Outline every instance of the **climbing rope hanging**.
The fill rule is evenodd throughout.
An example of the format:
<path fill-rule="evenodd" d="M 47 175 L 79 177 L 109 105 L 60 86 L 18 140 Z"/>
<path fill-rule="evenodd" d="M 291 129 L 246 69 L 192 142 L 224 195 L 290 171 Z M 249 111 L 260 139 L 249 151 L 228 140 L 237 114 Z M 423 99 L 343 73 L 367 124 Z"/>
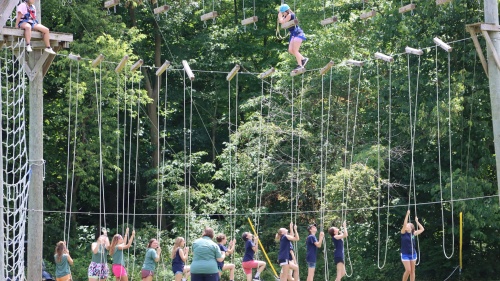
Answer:
<path fill-rule="evenodd" d="M 331 67 L 330 69 L 328 98 L 328 102 L 326 137 L 324 137 L 324 119 L 323 121 L 324 113 L 324 104 L 322 101 L 321 116 L 322 114 L 321 129 L 321 165 L 320 172 L 321 176 L 320 181 L 320 229 L 324 230 L 324 221 L 326 205 L 325 194 L 326 176 L 326 172 L 328 168 L 328 151 L 329 137 L 330 115 L 331 106 L 332 90 L 332 80 L 333 70 Z M 324 272 L 325 280 L 328 281 L 329 279 L 328 256 L 327 245 L 325 237 L 323 237 L 323 252 L 325 263 Z M 324 101 L 324 80 L 322 76 L 321 91 L 321 100 Z M 322 151 L 324 146 L 324 152 Z"/>
<path fill-rule="evenodd" d="M 450 67 L 451 61 L 450 54 L 448 51 L 448 126 L 449 148 L 449 155 L 450 177 L 450 203 L 451 207 L 452 233 L 452 250 L 450 255 L 447 255 L 445 247 L 445 228 L 444 215 L 443 192 L 442 178 L 441 157 L 441 153 L 440 126 L 440 113 L 439 109 L 440 105 L 439 98 L 438 56 L 438 49 L 436 45 L 436 57 L 435 61 L 436 69 L 436 92 L 437 126 L 438 150 L 439 180 L 440 192 L 441 207 L 442 233 L 442 246 L 444 255 L 448 260 L 453 256 L 454 252 L 454 217 L 453 194 L 453 181 L 452 158 L 451 128 L 451 71 Z"/>
<path fill-rule="evenodd" d="M 408 84 L 409 108 L 410 131 L 411 149 L 411 158 L 409 187 L 408 204 L 408 209 L 410 209 L 411 197 L 411 193 L 413 189 L 414 213 L 417 217 L 416 183 L 415 178 L 414 152 L 414 146 L 416 133 L 416 129 L 418 108 L 418 90 L 420 74 L 420 69 L 421 61 L 419 55 L 418 62 L 416 88 L 414 107 L 414 109 L 412 105 L 411 90 L 411 82 L 410 59 L 410 55 L 408 52 L 407 56 Z M 418 257 L 417 266 L 420 262 L 420 255 L 419 238 L 417 235 L 417 247 Z"/>
<path fill-rule="evenodd" d="M 355 139 L 357 120 L 358 109 L 359 101 L 359 96 L 361 83 L 362 65 L 360 65 L 358 80 L 358 85 L 356 97 L 356 102 L 355 106 L 354 119 L 352 129 L 353 130 L 352 135 L 351 149 L 350 152 L 351 155 L 349 163 L 349 168 L 347 168 L 348 139 L 349 127 L 349 109 L 351 88 L 352 66 L 349 71 L 348 100 L 347 116 L 346 133 L 346 140 L 344 162 L 345 160 L 345 169 L 348 173 L 347 185 L 344 186 L 342 193 L 343 198 L 342 209 L 342 217 L 341 221 L 346 221 L 348 201 L 349 201 L 349 190 L 352 189 L 352 178 L 351 173 L 353 159 Z M 346 269 L 346 276 L 349 277 L 353 275 L 352 263 L 350 257 L 348 238 L 346 236 L 346 246 L 347 258 L 349 262 L 351 272 L 352 273 L 348 274 Z M 347 186 L 347 192 L 345 191 Z"/>
<path fill-rule="evenodd" d="M 378 152 L 377 160 L 377 174 L 378 198 L 377 215 L 378 225 L 378 233 L 377 260 L 377 266 L 380 270 L 385 266 L 387 255 L 388 243 L 389 239 L 388 232 L 390 209 L 390 165 L 391 159 L 390 155 L 391 121 L 391 112 L 392 104 L 391 106 L 392 88 L 392 63 L 389 63 L 389 134 L 389 143 L 388 163 L 389 170 L 388 168 L 387 191 L 387 198 L 386 229 L 386 235 L 385 244 L 384 259 L 382 265 L 380 265 L 380 260 L 381 236 L 380 229 L 381 225 L 380 218 L 381 201 L 382 179 L 380 169 L 380 161 L 381 157 L 380 152 L 381 143 L 380 138 L 380 123 L 380 106 L 381 102 L 380 93 L 380 79 L 379 64 L 377 60 L 377 129 L 377 154 Z"/>
<path fill-rule="evenodd" d="M 79 85 L 80 65 L 77 61 L 77 84 L 76 97 L 74 98 L 75 108 L 74 126 L 73 148 L 71 168 L 71 181 L 69 175 L 70 158 L 71 136 L 71 125 L 72 119 L 71 115 L 72 111 L 73 94 L 72 77 L 72 62 L 70 65 L 70 91 L 68 121 L 68 130 L 67 139 L 68 137 L 67 152 L 68 155 L 67 160 L 67 168 L 66 172 L 67 176 L 66 181 L 65 209 L 66 211 L 64 216 L 64 220 L 63 241 L 67 241 L 66 246 L 69 247 L 70 234 L 71 228 L 71 223 L 72 203 L 74 188 L 75 170 L 76 152 L 77 142 L 78 108 Z M 68 191 L 70 185 L 70 196 L 69 211 L 68 209 Z M 69 212 L 69 219 L 67 222 L 67 214 Z"/>

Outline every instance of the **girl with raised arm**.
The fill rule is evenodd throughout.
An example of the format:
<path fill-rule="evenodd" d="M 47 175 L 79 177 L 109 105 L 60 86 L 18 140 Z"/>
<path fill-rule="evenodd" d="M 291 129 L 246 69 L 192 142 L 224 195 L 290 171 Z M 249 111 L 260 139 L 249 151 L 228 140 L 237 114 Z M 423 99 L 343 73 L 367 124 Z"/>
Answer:
<path fill-rule="evenodd" d="M 418 217 L 414 217 L 418 227 L 418 230 L 415 230 L 415 226 L 411 223 L 408 222 L 410 210 L 408 210 L 405 217 L 403 225 L 401 231 L 401 260 L 404 266 L 405 270 L 402 279 L 403 281 L 407 281 L 409 276 L 411 281 L 415 281 L 415 266 L 417 258 L 417 253 L 415 245 L 415 237 L 422 233 L 424 231 L 424 227 L 419 223 Z"/>
<path fill-rule="evenodd" d="M 113 259 L 112 269 L 114 276 L 115 274 L 116 281 L 128 281 L 128 277 L 124 259 L 123 250 L 128 249 L 131 247 L 133 240 L 135 236 L 135 230 L 132 231 L 132 235 L 128 238 L 129 228 L 126 228 L 125 239 L 119 234 L 115 234 L 113 238 L 111 243 L 109 252 Z"/>
<path fill-rule="evenodd" d="M 92 243 L 91 247 L 92 253 L 92 259 L 90 264 L 88 268 L 88 281 L 103 281 L 107 279 L 109 274 L 109 270 L 107 262 L 107 258 L 108 252 L 110 246 L 110 242 L 107 236 L 107 231 L 103 228 L 102 233 L 98 238 L 96 242 Z"/>
<path fill-rule="evenodd" d="M 337 227 L 330 227 L 328 231 L 332 238 L 332 241 L 335 247 L 334 254 L 334 260 L 336 265 L 337 273 L 335 281 L 340 281 L 346 273 L 345 269 L 344 248 L 343 238 L 348 237 L 348 234 L 346 224 L 346 220 L 343 223 L 343 229 L 342 233 Z"/>
<path fill-rule="evenodd" d="M 277 240 L 279 240 L 280 244 L 278 256 L 278 261 L 282 269 L 282 273 L 280 276 L 280 281 L 284 281 L 288 280 L 290 269 L 292 269 L 294 273 L 294 280 L 299 280 L 298 267 L 294 262 L 290 260 L 290 249 L 291 241 L 299 241 L 299 235 L 297 231 L 297 226 L 292 223 L 291 221 L 290 226 L 290 230 L 289 234 L 287 228 L 280 228 L 276 236 Z"/>

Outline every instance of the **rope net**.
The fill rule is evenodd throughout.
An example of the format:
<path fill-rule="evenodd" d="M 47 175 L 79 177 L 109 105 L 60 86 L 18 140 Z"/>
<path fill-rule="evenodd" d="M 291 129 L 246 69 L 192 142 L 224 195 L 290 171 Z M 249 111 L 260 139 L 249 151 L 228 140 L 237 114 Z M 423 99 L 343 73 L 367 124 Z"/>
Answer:
<path fill-rule="evenodd" d="M 27 210 L 29 183 L 29 171 L 26 139 L 25 92 L 27 83 L 23 68 L 24 58 L 24 52 L 16 57 L 11 50 L 24 50 L 18 46 L 24 46 L 24 41 L 18 41 L 12 49 L 5 47 L 0 63 L 0 92 L 1 102 L 0 113 L 2 119 L 0 139 L 1 145 L 0 153 L 1 157 L 0 165 L 2 170 L 1 177 L 3 199 L 0 208 L 0 219 L 2 225 L 0 253 L 1 258 L 0 267 L 0 280 L 24 280 L 25 276 L 24 260 L 25 246 L 25 232 L 27 217 Z"/>

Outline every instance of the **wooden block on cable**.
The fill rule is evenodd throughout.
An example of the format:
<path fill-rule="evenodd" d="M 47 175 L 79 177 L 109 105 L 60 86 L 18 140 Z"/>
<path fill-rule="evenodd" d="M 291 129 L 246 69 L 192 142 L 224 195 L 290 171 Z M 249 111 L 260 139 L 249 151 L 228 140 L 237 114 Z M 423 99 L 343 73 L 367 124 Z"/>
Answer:
<path fill-rule="evenodd" d="M 151 0 L 151 1 L 152 4 L 156 4 L 157 2 L 157 0 Z"/>
<path fill-rule="evenodd" d="M 130 70 L 133 71 L 137 70 L 137 69 L 143 65 L 143 60 L 141 59 L 139 60 L 135 63 L 135 64 L 131 66 Z"/>
<path fill-rule="evenodd" d="M 156 71 L 156 76 L 158 76 L 165 72 L 170 65 L 171 64 L 170 61 L 166 60 L 162 66 Z"/>
<path fill-rule="evenodd" d="M 182 60 L 182 63 L 185 71 L 190 80 L 192 81 L 196 78 L 195 77 L 187 61 L 186 60 Z"/>
<path fill-rule="evenodd" d="M 323 20 L 321 20 L 321 25 L 325 26 L 326 25 L 334 23 L 338 21 L 338 19 L 335 15 L 334 17 L 327 18 Z"/>
<path fill-rule="evenodd" d="M 365 20 L 369 18 L 374 17 L 376 15 L 376 11 L 375 10 L 371 10 L 371 11 L 364 13 L 360 15 L 360 19 Z"/>
<path fill-rule="evenodd" d="M 115 69 L 116 74 L 117 73 L 121 72 L 121 71 L 125 66 L 129 58 L 128 54 L 127 56 L 126 54 L 122 59 L 118 65 Z"/>
<path fill-rule="evenodd" d="M 120 0 L 109 0 L 105 2 L 104 5 L 105 8 L 111 8 L 120 4 Z"/>
<path fill-rule="evenodd" d="M 415 4 L 409 4 L 404 6 L 400 8 L 399 9 L 399 13 L 405 13 L 413 10 L 417 7 L 416 6 Z"/>
<path fill-rule="evenodd" d="M 407 46 L 405 49 L 405 52 L 409 54 L 419 55 L 423 55 L 423 51 L 421 49 L 417 49 L 413 48 Z"/>
<path fill-rule="evenodd" d="M 291 76 L 295 76 L 306 72 L 306 69 L 304 67 L 300 67 L 302 68 L 296 70 L 292 70 L 290 74 Z"/>
<path fill-rule="evenodd" d="M 273 66 L 272 68 L 263 73 L 262 73 L 258 76 L 262 79 L 263 79 L 269 76 L 275 72 L 275 68 Z"/>
<path fill-rule="evenodd" d="M 320 69 L 320 73 L 321 75 L 325 75 L 327 71 L 331 69 L 333 67 L 334 63 L 333 61 L 330 61 L 327 65 Z"/>
<path fill-rule="evenodd" d="M 94 61 L 93 59 L 92 66 L 93 67 L 97 67 L 104 59 L 105 58 L 103 54 L 100 54 Z"/>
<path fill-rule="evenodd" d="M 234 68 L 229 72 L 226 78 L 227 81 L 231 81 L 235 75 L 239 72 L 240 68 L 240 67 L 237 63 Z"/>
<path fill-rule="evenodd" d="M 154 14 L 158 14 L 168 12 L 170 10 L 170 6 L 166 5 L 162 6 L 161 6 L 154 9 Z"/>
<path fill-rule="evenodd" d="M 299 22 L 298 19 L 294 19 L 292 22 L 292 20 L 281 24 L 281 28 L 283 29 L 287 29 L 293 27 L 293 26 L 297 26 Z"/>
<path fill-rule="evenodd" d="M 253 17 L 248 18 L 241 21 L 242 26 L 243 25 L 246 25 L 254 23 L 258 21 L 258 17 L 257 16 L 253 16 Z"/>
<path fill-rule="evenodd" d="M 436 0 L 436 4 L 439 5 L 445 4 L 449 2 L 451 2 L 451 0 Z"/>
<path fill-rule="evenodd" d="M 216 18 L 217 16 L 218 18 L 218 14 L 217 11 L 214 11 L 207 13 L 201 16 L 201 21 L 205 21 Z"/>
<path fill-rule="evenodd" d="M 347 60 L 346 63 L 351 65 L 358 66 L 360 67 L 364 65 L 364 62 L 355 60 Z"/>

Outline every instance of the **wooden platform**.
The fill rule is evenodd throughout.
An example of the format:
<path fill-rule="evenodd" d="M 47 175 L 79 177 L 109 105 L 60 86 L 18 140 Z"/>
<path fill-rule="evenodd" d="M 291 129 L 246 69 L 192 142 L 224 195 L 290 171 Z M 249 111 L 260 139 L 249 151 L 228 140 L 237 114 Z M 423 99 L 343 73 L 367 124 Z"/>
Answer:
<path fill-rule="evenodd" d="M 0 46 L 5 45 L 9 47 L 13 46 L 19 42 L 17 41 L 24 39 L 24 30 L 17 28 L 3 27 L 0 33 Z M 73 34 L 54 32 L 50 32 L 50 43 L 53 48 L 69 48 L 69 43 L 73 41 Z M 42 33 L 37 31 L 32 31 L 32 38 L 31 42 L 33 49 L 39 49 L 47 47 L 43 44 L 42 37 Z"/>
<path fill-rule="evenodd" d="M 27 53 L 24 53 L 25 44 L 19 44 L 24 38 L 24 30 L 17 28 L 5 27 L 5 26 L 0 29 L 0 47 L 15 47 L 12 52 L 17 56 Z M 47 52 L 42 52 L 42 55 L 37 60 L 37 62 L 33 69 L 29 67 L 27 63 L 25 62 L 24 68 L 30 80 L 33 80 L 37 73 L 41 70 L 44 77 L 56 55 L 45 53 Z M 64 48 L 69 48 L 69 44 L 73 41 L 73 34 L 54 32 L 50 32 L 50 44 L 54 51 L 58 51 Z M 31 44 L 33 51 L 41 51 L 46 48 L 46 47 L 42 39 L 42 33 L 37 31 L 32 31 Z"/>

